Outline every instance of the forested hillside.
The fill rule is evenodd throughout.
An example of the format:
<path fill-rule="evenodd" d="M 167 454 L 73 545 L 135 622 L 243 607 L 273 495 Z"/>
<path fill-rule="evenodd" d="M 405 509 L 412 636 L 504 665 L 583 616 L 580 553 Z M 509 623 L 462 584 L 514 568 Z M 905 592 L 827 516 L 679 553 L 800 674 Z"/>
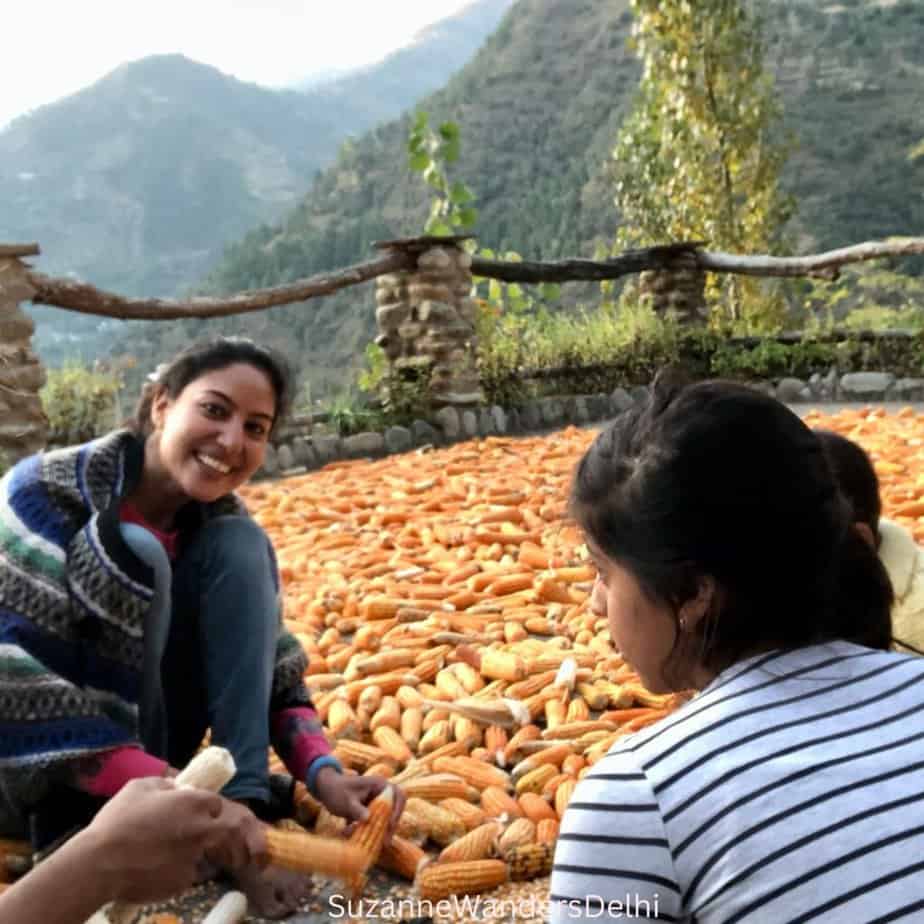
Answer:
<path fill-rule="evenodd" d="M 639 67 L 627 44 L 632 18 L 625 0 L 520 0 L 474 60 L 442 90 L 422 103 L 434 119 L 453 118 L 462 129 L 462 159 L 455 172 L 478 194 L 479 238 L 486 246 L 547 258 L 592 252 L 596 240 L 609 240 L 618 224 L 606 167 L 619 124 L 631 103 Z M 803 0 L 763 3 L 769 64 L 786 109 L 786 125 L 799 141 L 784 171 L 784 185 L 797 197 L 799 210 L 791 230 L 800 251 L 912 231 L 924 226 L 924 161 L 910 162 L 908 150 L 924 133 L 921 82 L 924 64 L 924 8 L 910 0 L 886 6 L 866 1 L 827 7 Z M 229 291 L 276 283 L 364 258 L 372 239 L 417 232 L 425 217 L 427 189 L 406 171 L 407 118 L 376 128 L 342 150 L 335 164 L 318 177 L 304 201 L 278 226 L 263 226 L 232 246 L 206 282 L 210 291 Z M 343 377 L 373 332 L 372 294 L 365 288 L 325 300 L 224 322 L 223 327 L 249 330 L 289 346 L 315 381 Z M 165 350 L 186 339 L 187 329 L 152 333 Z"/>

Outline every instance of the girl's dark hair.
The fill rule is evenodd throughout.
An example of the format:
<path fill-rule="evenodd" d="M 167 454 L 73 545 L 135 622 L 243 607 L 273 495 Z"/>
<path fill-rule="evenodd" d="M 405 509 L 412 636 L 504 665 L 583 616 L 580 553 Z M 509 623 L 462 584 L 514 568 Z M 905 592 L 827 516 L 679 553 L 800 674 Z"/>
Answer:
<path fill-rule="evenodd" d="M 599 550 L 634 575 L 649 598 L 676 611 L 696 594 L 704 577 L 712 577 L 717 587 L 710 610 L 691 632 L 679 632 L 663 671 L 675 689 L 690 685 L 689 667 L 697 663 L 716 673 L 744 657 L 773 648 L 791 649 L 836 638 L 886 650 L 891 640 L 891 584 L 877 556 L 852 526 L 852 514 L 838 487 L 818 437 L 798 417 L 774 399 L 744 386 L 715 380 L 684 386 L 661 374 L 644 403 L 624 413 L 596 439 L 576 468 L 571 501 L 572 514 Z"/>
<path fill-rule="evenodd" d="M 156 372 L 144 385 L 133 416 L 127 425 L 140 435 L 147 435 L 152 429 L 151 411 L 154 398 L 163 388 L 171 399 L 176 399 L 189 384 L 204 374 L 238 364 L 249 365 L 263 372 L 270 381 L 276 398 L 275 413 L 271 430 L 275 430 L 289 411 L 292 399 L 292 373 L 284 356 L 269 348 L 261 346 L 246 338 L 234 337 L 220 337 L 192 345 L 180 353 L 170 362 L 158 368 Z"/>
<path fill-rule="evenodd" d="M 831 466 L 840 489 L 852 506 L 855 521 L 867 524 L 876 536 L 881 513 L 881 503 L 878 478 L 869 456 L 857 443 L 833 431 L 815 429 L 816 433 Z"/>

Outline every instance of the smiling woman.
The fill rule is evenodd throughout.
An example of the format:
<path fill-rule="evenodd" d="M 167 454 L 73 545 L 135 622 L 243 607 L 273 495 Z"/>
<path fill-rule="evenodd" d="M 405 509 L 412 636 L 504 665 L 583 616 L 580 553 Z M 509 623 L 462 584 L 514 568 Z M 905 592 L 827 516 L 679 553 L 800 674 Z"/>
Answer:
<path fill-rule="evenodd" d="M 365 804 L 386 786 L 384 779 L 347 777 L 333 756 L 301 679 L 307 667 L 300 645 L 282 628 L 277 570 L 272 545 L 233 493 L 261 466 L 270 434 L 287 411 L 291 392 L 288 369 L 280 357 L 246 339 L 223 338 L 190 348 L 150 378 L 131 424 L 89 444 L 31 457 L 15 466 L 0 485 L 0 835 L 32 836 L 35 850 L 46 850 L 71 831 L 86 825 L 101 805 L 133 777 L 169 775 L 191 759 L 206 734 L 231 752 L 238 770 L 223 794 L 246 804 L 265 820 L 292 814 L 293 779 L 302 781 L 330 811 L 356 821 L 366 814 Z M 250 868 L 237 876 L 254 909 L 266 917 L 292 912 L 311 889 L 309 880 Z M 272 743 L 293 777 L 271 778 L 267 755 Z"/>

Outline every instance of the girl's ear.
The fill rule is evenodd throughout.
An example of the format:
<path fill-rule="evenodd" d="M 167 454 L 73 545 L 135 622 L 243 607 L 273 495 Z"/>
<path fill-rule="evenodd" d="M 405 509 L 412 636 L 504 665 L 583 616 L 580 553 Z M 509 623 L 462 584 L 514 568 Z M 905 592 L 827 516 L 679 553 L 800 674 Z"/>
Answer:
<path fill-rule="evenodd" d="M 678 621 L 683 632 L 692 632 L 712 607 L 717 593 L 717 585 L 715 579 L 707 574 L 699 578 L 697 591 L 696 595 L 683 603 L 678 613 Z"/>
<path fill-rule="evenodd" d="M 166 388 L 160 385 L 151 402 L 150 413 L 151 424 L 153 430 L 160 430 L 162 427 L 167 408 L 171 404 Z"/>
<path fill-rule="evenodd" d="M 878 548 L 878 538 L 874 533 L 871 527 L 866 522 L 854 522 L 853 527 L 875 552 Z"/>

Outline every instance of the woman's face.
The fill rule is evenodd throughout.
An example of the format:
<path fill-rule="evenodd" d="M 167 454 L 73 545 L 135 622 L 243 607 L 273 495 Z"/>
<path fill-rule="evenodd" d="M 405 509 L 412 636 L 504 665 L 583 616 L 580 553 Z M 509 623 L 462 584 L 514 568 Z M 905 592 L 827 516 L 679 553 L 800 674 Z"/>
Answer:
<path fill-rule="evenodd" d="M 270 380 L 264 372 L 246 363 L 237 363 L 221 369 L 210 371 L 191 381 L 176 398 L 172 399 L 163 391 L 153 402 L 151 414 L 157 444 L 159 465 L 184 495 L 199 502 L 211 502 L 239 487 L 249 479 L 262 463 L 276 408 L 276 396 Z"/>
<path fill-rule="evenodd" d="M 592 545 L 588 543 L 598 573 L 591 596 L 591 609 L 597 616 L 606 616 L 612 644 L 630 666 L 636 670 L 646 688 L 655 693 L 671 692 L 672 688 L 662 675 L 662 669 L 674 646 L 677 630 L 674 614 L 668 606 L 653 602 L 643 591 L 637 579 L 626 569 L 605 556 Z"/>

